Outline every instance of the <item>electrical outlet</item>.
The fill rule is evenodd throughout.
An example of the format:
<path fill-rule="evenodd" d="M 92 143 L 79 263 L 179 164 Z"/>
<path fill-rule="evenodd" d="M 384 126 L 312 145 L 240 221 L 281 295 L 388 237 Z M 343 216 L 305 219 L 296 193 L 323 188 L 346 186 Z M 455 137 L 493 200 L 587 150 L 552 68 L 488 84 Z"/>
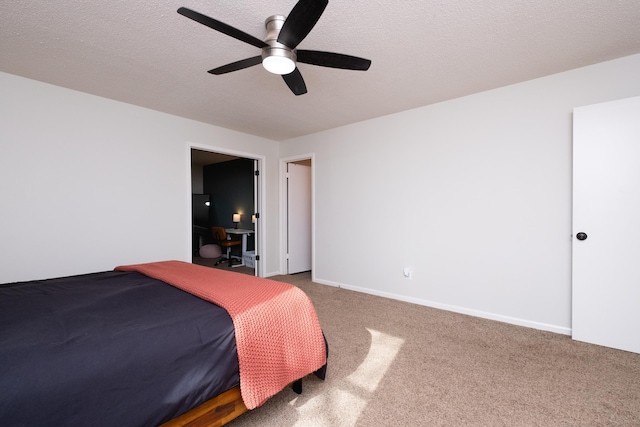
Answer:
<path fill-rule="evenodd" d="M 405 267 L 403 270 L 403 274 L 405 278 L 410 279 L 412 278 L 412 271 L 409 267 Z"/>

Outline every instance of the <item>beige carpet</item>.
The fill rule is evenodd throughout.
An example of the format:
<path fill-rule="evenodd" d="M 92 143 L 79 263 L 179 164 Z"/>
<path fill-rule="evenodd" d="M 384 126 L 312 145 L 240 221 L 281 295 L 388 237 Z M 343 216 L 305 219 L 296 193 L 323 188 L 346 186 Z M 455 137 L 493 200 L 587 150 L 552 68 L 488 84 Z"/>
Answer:
<path fill-rule="evenodd" d="M 640 355 L 573 341 L 570 337 L 468 316 L 312 283 L 309 273 L 272 278 L 300 286 L 313 301 L 329 344 L 329 361 L 327 378 L 324 382 L 311 375 L 304 379 L 302 396 L 286 388 L 262 406 L 230 422 L 231 427 L 258 426 L 597 426 L 640 426 Z"/>

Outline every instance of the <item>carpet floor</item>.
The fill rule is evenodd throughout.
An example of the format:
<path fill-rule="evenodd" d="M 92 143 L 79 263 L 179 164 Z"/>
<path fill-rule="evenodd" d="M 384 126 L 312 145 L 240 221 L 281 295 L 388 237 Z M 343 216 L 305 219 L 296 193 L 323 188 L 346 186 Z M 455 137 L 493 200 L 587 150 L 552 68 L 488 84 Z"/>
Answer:
<path fill-rule="evenodd" d="M 640 355 L 575 341 L 566 336 L 474 317 L 313 283 L 309 272 L 295 275 L 271 277 L 301 287 L 313 301 L 329 344 L 327 380 L 322 381 L 311 375 L 303 380 L 303 394 L 297 395 L 287 387 L 262 406 L 229 423 L 231 427 L 258 426 L 303 426 L 308 427 L 341 426 L 640 426 Z"/>

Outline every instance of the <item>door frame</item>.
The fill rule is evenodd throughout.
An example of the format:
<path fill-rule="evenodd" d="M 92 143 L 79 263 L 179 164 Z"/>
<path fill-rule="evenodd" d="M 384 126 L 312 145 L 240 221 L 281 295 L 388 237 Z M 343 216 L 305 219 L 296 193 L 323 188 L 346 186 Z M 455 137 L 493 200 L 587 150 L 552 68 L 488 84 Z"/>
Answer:
<path fill-rule="evenodd" d="M 186 229 L 188 238 L 187 251 L 187 258 L 191 263 L 192 255 L 193 235 L 192 231 L 191 216 L 192 171 L 191 150 L 194 149 L 214 153 L 224 154 L 253 160 L 257 161 L 258 169 L 260 172 L 258 176 L 258 188 L 254 189 L 254 199 L 256 191 L 258 194 L 259 205 L 256 210 L 260 214 L 256 224 L 256 255 L 260 255 L 260 260 L 255 262 L 255 274 L 259 277 L 264 277 L 267 258 L 264 232 L 266 220 L 265 174 L 264 170 L 265 160 L 265 156 L 214 146 L 191 142 L 187 142 L 186 147 L 186 159 L 188 166 L 186 169 L 188 173 L 185 199 L 188 212 Z"/>
<path fill-rule="evenodd" d="M 281 250 L 280 263 L 280 268 L 281 274 L 286 274 L 287 270 L 287 248 L 288 234 L 287 197 L 287 164 L 306 160 L 310 160 L 311 164 L 311 269 L 312 281 L 315 280 L 315 237 L 316 233 L 315 218 L 315 153 L 307 153 L 280 159 L 279 163 L 280 183 L 280 192 L 279 196 L 280 200 L 280 246 Z"/>

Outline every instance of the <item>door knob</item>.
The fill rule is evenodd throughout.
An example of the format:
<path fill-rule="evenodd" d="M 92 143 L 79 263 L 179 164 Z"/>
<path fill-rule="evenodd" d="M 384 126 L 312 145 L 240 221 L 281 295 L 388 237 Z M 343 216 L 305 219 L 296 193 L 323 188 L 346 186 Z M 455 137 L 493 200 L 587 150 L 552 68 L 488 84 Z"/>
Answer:
<path fill-rule="evenodd" d="M 587 234 L 583 232 L 578 232 L 576 236 L 577 239 L 583 241 L 581 240 L 586 240 L 588 236 L 587 235 Z"/>

